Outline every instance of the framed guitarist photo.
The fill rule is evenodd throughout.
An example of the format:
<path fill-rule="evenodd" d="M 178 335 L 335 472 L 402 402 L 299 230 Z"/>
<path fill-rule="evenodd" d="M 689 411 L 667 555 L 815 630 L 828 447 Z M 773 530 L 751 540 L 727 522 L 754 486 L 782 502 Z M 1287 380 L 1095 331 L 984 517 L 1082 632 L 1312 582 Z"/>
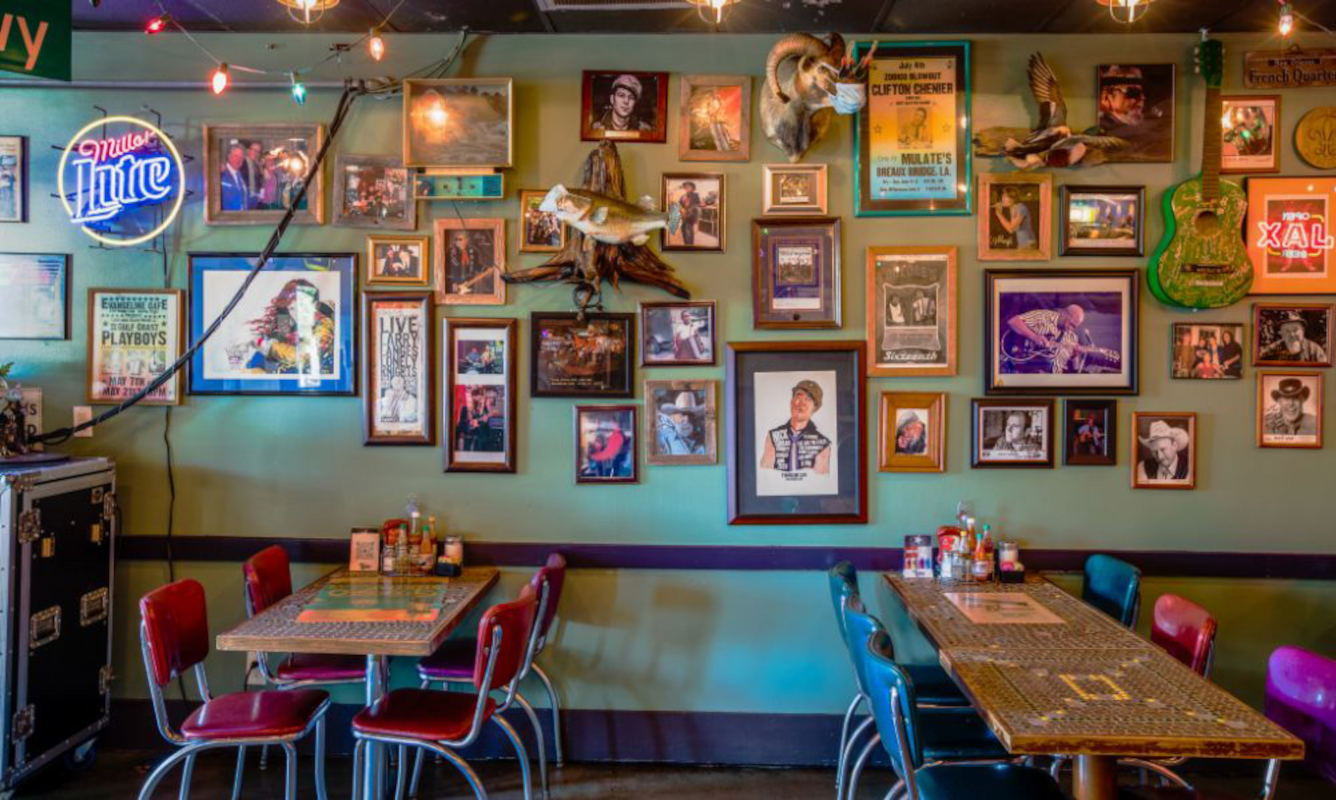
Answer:
<path fill-rule="evenodd" d="M 435 298 L 438 305 L 504 305 L 506 301 L 506 285 L 502 277 L 506 264 L 505 219 L 450 218 L 435 220 L 436 285 Z"/>
<path fill-rule="evenodd" d="M 1305 176 L 1301 177 L 1253 177 L 1246 180 L 1247 202 L 1246 247 L 1255 272 L 1250 294 L 1336 294 L 1336 264 L 1332 256 L 1336 245 L 1330 220 L 1336 208 L 1336 177 Z"/>
<path fill-rule="evenodd" d="M 990 394 L 1132 395 L 1138 393 L 1138 355 L 1139 269 L 1016 269 L 985 271 L 985 393 Z"/>

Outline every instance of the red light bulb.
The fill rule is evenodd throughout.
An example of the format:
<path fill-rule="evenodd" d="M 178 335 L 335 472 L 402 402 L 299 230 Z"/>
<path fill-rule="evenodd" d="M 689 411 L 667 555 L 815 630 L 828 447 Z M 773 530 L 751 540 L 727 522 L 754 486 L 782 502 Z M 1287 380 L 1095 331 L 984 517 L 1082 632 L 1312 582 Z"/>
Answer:
<path fill-rule="evenodd" d="M 149 35 L 154 35 L 163 32 L 167 27 L 171 20 L 170 15 L 164 14 L 150 20 L 145 27 L 144 32 Z"/>

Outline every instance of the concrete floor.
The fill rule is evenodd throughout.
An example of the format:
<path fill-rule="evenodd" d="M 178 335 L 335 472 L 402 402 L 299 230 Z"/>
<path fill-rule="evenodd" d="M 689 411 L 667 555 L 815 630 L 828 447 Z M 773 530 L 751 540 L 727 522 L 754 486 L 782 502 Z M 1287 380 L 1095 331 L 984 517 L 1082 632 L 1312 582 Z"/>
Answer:
<path fill-rule="evenodd" d="M 833 769 L 779 769 L 651 765 L 572 764 L 552 771 L 551 797 L 563 800 L 591 800 L 595 798 L 714 798 L 732 800 L 791 800 L 834 797 Z M 57 767 L 35 777 L 17 792 L 17 797 L 86 800 L 134 797 L 158 754 L 111 750 L 100 752 L 90 769 L 73 773 Z M 235 757 L 220 751 L 200 756 L 190 795 L 197 800 L 225 800 L 229 797 Z M 1217 766 L 1210 775 L 1193 774 L 1199 790 L 1227 791 L 1240 798 L 1256 797 L 1261 772 L 1245 764 Z M 1336 788 L 1291 766 L 1284 769 L 1277 800 L 1336 800 Z M 490 795 L 497 800 L 522 799 L 515 762 L 495 761 L 475 765 Z M 264 772 L 251 760 L 242 792 L 245 799 L 282 798 L 282 758 L 277 756 Z M 467 786 L 447 764 L 425 770 L 422 798 L 472 798 Z M 328 766 L 330 798 L 350 797 L 350 758 L 330 758 Z M 860 787 L 859 800 L 882 797 L 890 785 L 889 772 L 869 772 Z M 299 774 L 299 797 L 314 798 L 310 761 L 304 759 Z M 173 774 L 160 785 L 154 800 L 176 797 L 177 778 Z"/>

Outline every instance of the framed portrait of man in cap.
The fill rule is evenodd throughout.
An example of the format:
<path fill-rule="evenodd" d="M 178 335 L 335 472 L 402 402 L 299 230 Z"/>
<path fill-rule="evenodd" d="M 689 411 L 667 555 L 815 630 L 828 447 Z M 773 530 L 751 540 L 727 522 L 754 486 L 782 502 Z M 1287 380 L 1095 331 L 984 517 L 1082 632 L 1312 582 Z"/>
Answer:
<path fill-rule="evenodd" d="M 647 380 L 643 386 L 646 405 L 646 462 L 653 465 L 696 465 L 717 463 L 717 400 L 714 380 Z"/>
<path fill-rule="evenodd" d="M 607 139 L 629 142 L 666 142 L 668 72 L 597 71 L 584 71 L 582 85 L 581 140 L 596 141 Z"/>
<path fill-rule="evenodd" d="M 1097 67 L 1097 88 L 1096 93 L 1099 133 L 1124 139 L 1129 144 L 1110 152 L 1108 162 L 1172 162 L 1174 152 L 1174 107 L 1176 68 L 1173 63 L 1163 64 L 1102 64 Z"/>
<path fill-rule="evenodd" d="M 1333 306 L 1329 304 L 1288 304 L 1256 303 L 1253 307 L 1254 335 L 1254 364 L 1261 366 L 1316 366 L 1327 367 L 1332 365 L 1332 329 Z"/>
<path fill-rule="evenodd" d="M 1258 373 L 1257 430 L 1257 446 L 1269 448 L 1321 448 L 1323 444 L 1323 381 L 1321 372 L 1294 372 L 1268 371 Z"/>
<path fill-rule="evenodd" d="M 1196 414 L 1189 412 L 1133 412 L 1131 429 L 1133 438 L 1132 487 L 1136 489 L 1194 489 L 1196 482 L 1195 464 L 1196 460 Z"/>

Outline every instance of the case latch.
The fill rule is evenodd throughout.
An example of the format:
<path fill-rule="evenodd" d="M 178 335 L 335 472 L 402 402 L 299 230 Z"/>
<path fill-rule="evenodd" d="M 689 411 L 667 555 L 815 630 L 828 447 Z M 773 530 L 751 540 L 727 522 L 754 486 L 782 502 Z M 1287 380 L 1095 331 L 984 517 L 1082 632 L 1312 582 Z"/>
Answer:
<path fill-rule="evenodd" d="M 100 694 L 107 694 L 110 690 L 111 683 L 114 677 L 111 665 L 107 664 L 102 666 L 99 670 L 98 685 Z"/>
<path fill-rule="evenodd" d="M 35 710 L 34 706 L 28 705 L 13 715 L 11 733 L 13 740 L 18 741 L 26 739 L 33 733 L 35 722 Z"/>
<path fill-rule="evenodd" d="M 107 620 L 109 609 L 109 593 L 107 588 L 103 587 L 80 596 L 80 627 L 85 627 Z"/>
<path fill-rule="evenodd" d="M 30 652 L 57 640 L 61 633 L 61 610 L 58 604 L 30 616 L 29 641 Z"/>
<path fill-rule="evenodd" d="M 39 538 L 41 534 L 41 517 L 39 508 L 32 508 L 26 511 L 21 512 L 18 518 L 18 540 L 20 544 L 27 544 Z"/>

